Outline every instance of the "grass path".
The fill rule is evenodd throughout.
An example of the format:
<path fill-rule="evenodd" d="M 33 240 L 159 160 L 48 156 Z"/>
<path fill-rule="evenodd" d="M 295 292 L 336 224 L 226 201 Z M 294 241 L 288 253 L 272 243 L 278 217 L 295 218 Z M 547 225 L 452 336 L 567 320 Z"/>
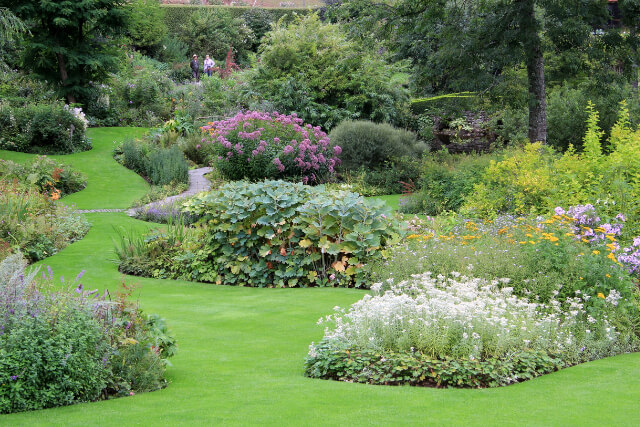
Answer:
<path fill-rule="evenodd" d="M 62 426 L 197 425 L 434 425 L 636 425 L 640 399 L 640 354 L 624 355 L 577 366 L 521 384 L 503 388 L 479 390 L 442 390 L 422 388 L 370 386 L 310 379 L 303 377 L 302 364 L 309 343 L 322 337 L 322 328 L 315 323 L 319 317 L 330 313 L 335 305 L 345 306 L 360 298 L 364 292 L 347 289 L 260 289 L 218 286 L 177 281 L 130 278 L 126 282 L 140 284 L 137 295 L 144 309 L 165 317 L 179 341 L 179 351 L 167 373 L 171 383 L 165 390 L 119 399 L 32 412 L 0 416 L 0 425 L 15 426 L 58 425 Z M 57 275 L 73 278 L 82 268 L 87 270 L 83 280 L 84 286 L 114 289 L 122 278 L 112 260 L 113 227 L 134 228 L 142 232 L 151 225 L 128 217 L 123 213 L 86 214 L 93 226 L 86 238 L 68 247 L 42 264 L 51 266 Z M 89 175 L 90 187 L 74 195 L 73 201 L 85 209 L 105 206 L 106 200 L 114 207 L 125 207 L 143 192 L 144 185 L 111 159 L 109 148 L 112 141 L 135 132 L 130 129 L 100 129 L 91 131 L 95 146 L 94 151 L 64 157 Z M 110 186 L 94 182 L 106 178 L 112 179 Z M 110 195 L 105 199 L 98 197 L 110 187 Z"/>

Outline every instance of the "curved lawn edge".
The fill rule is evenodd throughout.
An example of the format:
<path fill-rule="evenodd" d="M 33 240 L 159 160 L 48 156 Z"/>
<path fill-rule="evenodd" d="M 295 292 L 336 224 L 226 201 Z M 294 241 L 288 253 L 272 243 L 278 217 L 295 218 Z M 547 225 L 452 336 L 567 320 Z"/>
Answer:
<path fill-rule="evenodd" d="M 187 282 L 126 277 L 127 283 L 140 283 L 135 295 L 144 311 L 164 317 L 177 339 L 180 349 L 167 372 L 169 388 L 131 397 L 17 414 L 0 415 L 0 425 L 34 426 L 47 425 L 76 426 L 97 425 L 198 425 L 219 424 L 242 425 L 488 425 L 635 425 L 640 394 L 640 353 L 623 355 L 582 364 L 512 386 L 490 389 L 436 389 L 413 387 L 381 387 L 305 378 L 303 366 L 309 343 L 322 339 L 322 327 L 316 325 L 317 319 L 329 313 L 335 305 L 348 306 L 362 297 L 362 290 L 328 288 L 270 289 L 220 286 Z M 112 254 L 114 227 L 135 228 L 139 233 L 156 225 L 129 218 L 123 213 L 86 213 L 92 227 L 86 237 L 38 264 L 51 265 L 56 276 L 75 277 L 82 268 L 87 270 L 83 280 L 88 288 L 114 289 L 122 279 Z M 95 129 L 97 136 L 104 139 L 103 163 L 113 162 L 124 177 L 127 171 L 111 158 L 109 143 L 118 136 L 127 136 L 121 129 Z M 113 187 L 113 201 L 126 207 L 145 186 Z M 100 209 L 100 192 L 84 190 L 74 195 L 79 206 Z M 92 151 L 64 156 L 81 166 L 82 157 Z M 99 171 L 91 171 L 88 178 L 100 177 Z M 116 175 L 117 182 L 128 181 Z"/>
<path fill-rule="evenodd" d="M 140 176 L 118 164 L 112 157 L 114 141 L 121 141 L 128 137 L 135 137 L 140 136 L 146 132 L 146 128 L 91 128 L 86 131 L 92 142 L 92 149 L 74 154 L 52 155 L 48 157 L 66 164 L 87 175 L 87 187 L 80 191 L 64 197 L 61 202 L 68 205 L 75 205 L 77 209 L 124 209 L 129 207 L 133 201 L 145 195 L 150 187 Z M 0 150 L 0 158 L 19 162 L 23 162 L 35 157 L 36 155 L 3 150 Z"/>

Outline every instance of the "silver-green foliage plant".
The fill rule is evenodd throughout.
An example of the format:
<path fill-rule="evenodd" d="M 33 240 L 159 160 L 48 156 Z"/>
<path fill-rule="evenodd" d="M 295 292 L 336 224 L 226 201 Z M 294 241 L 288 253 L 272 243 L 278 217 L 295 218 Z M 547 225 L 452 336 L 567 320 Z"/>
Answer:
<path fill-rule="evenodd" d="M 380 201 L 372 202 L 355 193 L 340 191 L 327 192 L 323 186 L 313 187 L 282 181 L 268 181 L 253 183 L 240 181 L 226 184 L 218 190 L 195 198 L 185 205 L 185 211 L 201 217 L 202 235 L 192 244 L 185 245 L 185 252 L 176 258 L 177 263 L 184 265 L 183 277 L 222 284 L 264 287 L 333 286 L 368 287 L 366 263 L 381 257 L 385 246 L 398 240 L 402 233 L 401 225 L 391 215 L 390 210 Z"/>

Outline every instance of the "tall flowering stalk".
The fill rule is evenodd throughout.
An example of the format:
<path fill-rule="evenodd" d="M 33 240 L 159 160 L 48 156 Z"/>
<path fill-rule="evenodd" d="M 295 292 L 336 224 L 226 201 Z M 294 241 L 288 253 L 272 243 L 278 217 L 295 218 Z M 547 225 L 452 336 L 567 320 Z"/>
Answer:
<path fill-rule="evenodd" d="M 224 120 L 212 122 L 201 129 L 210 137 L 203 139 L 203 143 L 214 144 L 215 165 L 226 178 L 233 180 L 247 179 L 252 180 L 272 179 L 299 180 L 306 184 L 326 182 L 340 163 L 339 156 L 342 150 L 339 146 L 331 146 L 328 136 L 320 127 L 306 124 L 294 114 L 286 115 L 277 112 L 269 113 L 254 111 L 238 112 L 235 116 Z"/>

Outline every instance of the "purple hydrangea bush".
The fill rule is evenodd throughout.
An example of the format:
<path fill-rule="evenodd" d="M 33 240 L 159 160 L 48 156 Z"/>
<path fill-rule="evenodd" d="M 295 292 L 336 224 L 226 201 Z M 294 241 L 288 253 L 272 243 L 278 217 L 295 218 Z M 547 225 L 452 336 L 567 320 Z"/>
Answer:
<path fill-rule="evenodd" d="M 291 181 L 301 181 L 306 184 L 314 184 L 328 181 L 340 163 L 341 146 L 332 146 L 326 133 L 319 127 L 304 123 L 296 114 L 286 115 L 277 112 L 269 113 L 254 111 L 238 112 L 235 116 L 224 120 L 212 122 L 202 128 L 208 136 L 202 139 L 202 144 L 213 144 L 214 162 L 215 166 L 226 179 L 233 180 L 247 179 L 253 181 L 268 179 L 281 179 Z"/>

